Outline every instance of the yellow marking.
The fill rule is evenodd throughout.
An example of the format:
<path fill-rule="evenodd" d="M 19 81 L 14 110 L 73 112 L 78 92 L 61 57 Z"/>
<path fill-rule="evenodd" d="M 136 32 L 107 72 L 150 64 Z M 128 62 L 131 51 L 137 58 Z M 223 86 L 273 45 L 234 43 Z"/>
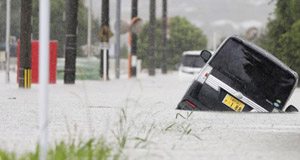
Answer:
<path fill-rule="evenodd" d="M 24 88 L 27 88 L 27 69 L 25 69 L 24 72 Z"/>
<path fill-rule="evenodd" d="M 27 84 L 28 88 L 31 88 L 31 69 L 28 69 L 27 73 L 28 71 L 28 86 Z"/>

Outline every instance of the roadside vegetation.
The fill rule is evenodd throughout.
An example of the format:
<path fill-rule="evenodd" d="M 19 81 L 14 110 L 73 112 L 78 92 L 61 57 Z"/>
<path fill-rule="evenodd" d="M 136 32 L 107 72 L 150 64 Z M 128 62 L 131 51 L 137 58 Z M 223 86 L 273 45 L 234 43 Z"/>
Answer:
<path fill-rule="evenodd" d="M 201 50 L 206 49 L 207 45 L 207 37 L 204 35 L 202 30 L 195 25 L 188 21 L 186 18 L 177 16 L 170 19 L 168 23 L 167 55 L 167 67 L 170 69 L 174 69 L 176 64 L 180 62 L 182 55 L 183 51 L 194 50 Z M 140 34 L 138 40 L 138 57 L 142 59 L 142 66 L 147 69 L 148 66 L 148 59 L 149 53 L 148 49 L 149 41 L 149 22 L 146 22 L 141 33 Z M 162 20 L 157 18 L 156 23 L 156 41 L 155 48 L 156 46 L 155 61 L 155 66 L 160 69 L 162 62 L 162 54 L 163 50 L 162 45 Z"/>
<path fill-rule="evenodd" d="M 276 56 L 278 58 L 294 70 L 300 75 L 300 42 L 299 44 L 300 38 L 300 0 L 275 0 L 276 8 L 273 14 L 274 18 L 270 19 L 267 25 L 265 33 L 257 40 L 257 44 Z"/>
<path fill-rule="evenodd" d="M 154 138 L 165 136 L 165 137 L 174 136 L 179 140 L 188 139 L 194 139 L 196 143 L 199 140 L 199 144 L 202 141 L 201 134 L 210 129 L 210 126 L 205 126 L 195 129 L 193 126 L 195 122 L 192 117 L 193 112 L 180 112 L 175 114 L 173 119 L 164 123 L 156 123 L 154 119 L 152 122 L 146 121 L 139 125 L 134 121 L 139 117 L 133 116 L 129 116 L 125 108 L 121 108 L 119 118 L 111 132 L 114 138 L 110 142 L 106 141 L 104 136 L 98 139 L 80 140 L 70 139 L 66 141 L 60 141 L 50 148 L 47 155 L 47 160 L 102 160 L 111 159 L 115 160 L 124 159 L 130 159 L 130 154 L 126 151 L 133 149 L 146 150 L 150 148 L 157 147 Z M 34 151 L 21 155 L 19 153 L 6 151 L 0 149 L 0 160 L 39 160 L 39 149 L 38 145 Z M 177 149 L 181 145 L 174 142 L 170 145 L 172 150 Z M 147 113 L 147 116 L 153 117 L 153 113 Z"/>
<path fill-rule="evenodd" d="M 112 157 L 112 152 L 111 154 L 112 148 L 108 145 L 106 144 L 104 140 L 96 140 L 92 139 L 85 142 L 79 142 L 77 145 L 74 141 L 70 143 L 65 143 L 67 142 L 62 141 L 58 143 L 52 148 L 48 151 L 47 160 L 90 160 L 94 159 L 101 160 L 105 160 L 111 157 Z M 0 150 L 0 159 L 3 160 L 38 160 L 39 158 L 39 147 L 37 147 L 35 151 L 21 156 L 17 155 L 16 153 Z"/>
<path fill-rule="evenodd" d="M 57 40 L 59 45 L 58 46 L 58 57 L 64 57 L 64 47 L 66 30 L 65 29 L 66 25 L 65 20 L 65 10 L 61 8 L 65 8 L 65 0 L 51 0 L 51 23 L 50 30 L 51 34 L 50 40 Z M 80 47 L 86 44 L 87 40 L 87 21 L 88 17 L 87 13 L 87 9 L 84 5 L 84 0 L 79 0 L 78 23 L 78 35 L 77 39 L 78 43 L 77 51 L 78 55 L 83 55 L 82 51 Z M 12 7 L 11 10 L 11 36 L 15 36 L 18 40 L 20 37 L 20 22 L 21 0 L 14 0 L 10 2 Z M 32 32 L 33 40 L 37 40 L 39 37 L 38 32 L 39 4 L 39 0 L 33 0 L 32 3 Z M 100 25 L 94 16 L 92 19 L 92 32 L 97 33 Z M 6 15 L 6 0 L 0 2 L 0 15 Z M 5 35 L 6 29 L 6 25 L 0 25 L 0 35 Z M 6 16 L 0 16 L 0 24 L 6 24 Z M 93 34 L 92 35 L 92 42 L 99 41 L 97 34 Z M 0 36 L 0 42 L 5 42 L 5 36 Z"/>

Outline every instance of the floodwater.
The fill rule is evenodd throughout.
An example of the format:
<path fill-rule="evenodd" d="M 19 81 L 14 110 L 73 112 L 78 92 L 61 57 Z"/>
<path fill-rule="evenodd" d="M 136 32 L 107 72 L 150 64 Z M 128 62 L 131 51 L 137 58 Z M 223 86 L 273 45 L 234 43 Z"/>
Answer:
<path fill-rule="evenodd" d="M 123 156 L 133 159 L 239 159 L 300 159 L 300 113 L 266 113 L 192 112 L 174 110 L 190 84 L 190 81 L 179 81 L 177 72 L 166 75 L 159 75 L 150 78 L 146 73 L 135 79 L 120 78 L 121 80 L 112 80 L 107 82 L 99 81 L 76 81 L 76 85 L 64 85 L 62 80 L 53 85 L 49 85 L 49 141 L 51 145 L 60 140 L 79 139 L 83 140 L 98 137 L 104 137 L 114 148 L 118 148 L 118 143 L 112 132 L 116 132 L 119 136 L 126 135 L 127 139 Z M 31 89 L 19 89 L 17 83 L 13 82 L 7 85 L 4 81 L 4 72 L 0 72 L 0 87 L 0 148 L 16 151 L 20 153 L 34 150 L 37 143 L 39 134 L 38 121 L 38 85 L 33 84 Z M 300 89 L 297 89 L 290 102 L 296 106 L 299 106 Z M 119 128 L 123 128 L 122 132 L 118 132 Z M 125 110 L 125 116 L 120 110 Z M 124 122 L 119 123 L 120 117 Z M 140 142 L 138 138 L 146 140 Z"/>

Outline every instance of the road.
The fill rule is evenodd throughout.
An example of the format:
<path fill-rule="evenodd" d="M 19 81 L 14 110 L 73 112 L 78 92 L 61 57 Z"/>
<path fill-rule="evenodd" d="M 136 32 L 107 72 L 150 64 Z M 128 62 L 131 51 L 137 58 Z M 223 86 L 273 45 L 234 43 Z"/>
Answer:
<path fill-rule="evenodd" d="M 179 81 L 176 72 L 165 75 L 158 75 L 154 77 L 149 77 L 145 74 L 136 79 L 130 79 L 112 80 L 108 82 L 98 81 L 76 81 L 76 85 L 64 85 L 62 81 L 58 81 L 56 85 L 50 85 L 49 90 L 49 140 L 52 145 L 61 140 L 78 139 L 85 140 L 91 138 L 103 138 L 116 149 L 119 146 L 113 132 L 119 137 L 123 135 L 127 138 L 123 156 L 132 159 L 226 159 L 238 159 L 280 159 L 298 160 L 300 156 L 300 113 L 283 114 L 279 113 L 249 113 L 193 112 L 179 111 L 175 110 L 177 104 L 190 84 L 188 81 Z M 23 153 L 34 150 L 38 140 L 39 131 L 38 126 L 38 85 L 33 84 L 31 89 L 19 89 L 15 82 L 5 83 L 4 72 L 0 71 L 0 148 Z M 299 107 L 300 89 L 297 89 L 289 102 Z M 125 116 L 121 111 L 125 110 Z"/>

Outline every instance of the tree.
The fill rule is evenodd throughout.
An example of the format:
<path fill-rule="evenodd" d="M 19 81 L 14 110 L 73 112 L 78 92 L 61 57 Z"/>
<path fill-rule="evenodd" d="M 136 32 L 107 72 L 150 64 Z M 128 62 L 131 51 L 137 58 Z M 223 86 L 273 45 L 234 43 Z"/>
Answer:
<path fill-rule="evenodd" d="M 19 87 L 22 88 L 31 88 L 31 61 L 31 43 L 32 23 L 31 25 L 32 17 L 32 0 L 21 0 L 21 16 L 20 27 L 21 25 L 20 32 L 20 46 L 19 71 L 18 69 L 19 75 Z"/>
<path fill-rule="evenodd" d="M 283 53 L 284 53 L 284 56 L 281 57 L 282 60 L 287 63 L 290 67 L 294 69 L 300 74 L 300 32 L 300 19 L 294 23 L 289 31 L 283 34 L 282 35 L 279 41 L 280 45 L 281 43 L 282 48 L 278 49 Z"/>
<path fill-rule="evenodd" d="M 50 39 L 53 40 L 57 40 L 58 42 L 58 56 L 61 57 L 64 55 L 65 36 L 66 32 L 65 13 L 65 0 L 52 0 L 50 1 L 51 5 L 51 8 L 50 13 L 51 11 L 50 28 Z M 78 22 L 77 37 L 77 54 L 82 55 L 81 49 L 80 48 L 81 46 L 86 44 L 87 42 L 87 19 L 88 21 L 87 9 L 84 5 L 84 0 L 79 0 Z M 39 24 L 38 20 L 39 12 L 39 0 L 33 0 L 33 39 L 38 39 L 38 28 Z M 92 23 L 92 33 L 97 33 L 99 28 L 100 28 L 100 24 L 93 18 Z M 92 41 L 98 41 L 98 39 L 97 34 L 92 34 Z"/>
<path fill-rule="evenodd" d="M 76 56 L 77 50 L 76 52 L 77 44 L 77 40 L 78 14 L 78 5 L 79 0 L 67 0 L 66 3 L 66 36 L 65 55 L 65 66 L 64 83 L 67 84 L 74 84 L 75 82 L 76 62 Z"/>
<path fill-rule="evenodd" d="M 155 74 L 155 65 L 157 64 L 155 61 L 155 53 L 156 55 L 155 43 L 157 38 L 156 37 L 156 30 L 162 27 L 157 27 L 156 24 L 156 1 L 154 0 L 150 0 L 150 18 L 148 27 L 148 37 L 149 35 L 148 44 L 148 57 L 147 59 L 149 64 L 148 67 L 148 72 L 150 76 L 154 76 Z"/>
<path fill-rule="evenodd" d="M 267 25 L 266 31 L 260 38 L 257 42 L 259 45 L 276 56 L 290 67 L 300 74 L 300 49 L 299 45 L 300 35 L 300 0 L 277 0 L 275 14 L 275 19 L 270 19 Z"/>
<path fill-rule="evenodd" d="M 64 21 L 65 13 L 65 0 L 51 0 L 51 11 L 50 9 L 51 14 L 50 39 L 53 40 L 57 40 L 59 45 L 58 46 L 58 57 L 62 57 L 64 53 L 65 35 L 65 19 Z M 84 5 L 84 0 L 79 0 L 78 24 L 78 35 L 77 44 L 78 42 L 77 52 L 79 55 L 82 54 L 80 48 L 81 46 L 86 44 L 87 40 L 87 9 Z M 15 36 L 18 40 L 20 37 L 20 22 L 21 0 L 11 0 L 11 36 Z M 33 24 L 32 27 L 33 40 L 38 40 L 38 28 L 39 4 L 39 0 L 33 0 L 32 17 Z M 0 24 L 6 24 L 6 0 L 0 0 L 0 16 Z M 92 24 L 92 33 L 97 33 L 100 27 L 100 25 L 97 20 L 93 17 Z M 0 35 L 5 35 L 6 30 L 5 25 L 0 25 Z M 92 42 L 100 41 L 97 34 L 92 34 Z M 0 42 L 5 42 L 5 36 L 0 36 Z"/>
<path fill-rule="evenodd" d="M 178 17 L 171 18 L 170 25 L 169 23 L 170 37 L 167 43 L 167 65 L 169 69 L 174 69 L 176 64 L 179 64 L 183 51 L 192 50 L 201 50 L 206 48 L 207 44 L 207 37 L 203 34 L 201 29 L 192 24 L 185 18 L 176 16 Z M 143 67 L 147 67 L 149 63 L 147 53 L 149 36 L 148 31 L 149 33 L 149 22 L 147 22 L 139 36 L 138 43 L 139 52 L 138 53 L 138 57 L 142 59 Z M 156 59 L 155 67 L 157 68 L 161 67 L 162 63 L 162 28 L 162 20 L 158 19 L 156 22 L 156 42 L 155 46 L 156 50 L 155 61 Z"/>
<path fill-rule="evenodd" d="M 166 60 L 167 56 L 167 0 L 163 0 L 163 5 L 162 9 L 163 7 L 162 14 L 163 12 L 162 21 L 162 48 L 163 46 L 162 51 L 162 73 L 165 74 L 167 73 L 167 64 Z"/>

